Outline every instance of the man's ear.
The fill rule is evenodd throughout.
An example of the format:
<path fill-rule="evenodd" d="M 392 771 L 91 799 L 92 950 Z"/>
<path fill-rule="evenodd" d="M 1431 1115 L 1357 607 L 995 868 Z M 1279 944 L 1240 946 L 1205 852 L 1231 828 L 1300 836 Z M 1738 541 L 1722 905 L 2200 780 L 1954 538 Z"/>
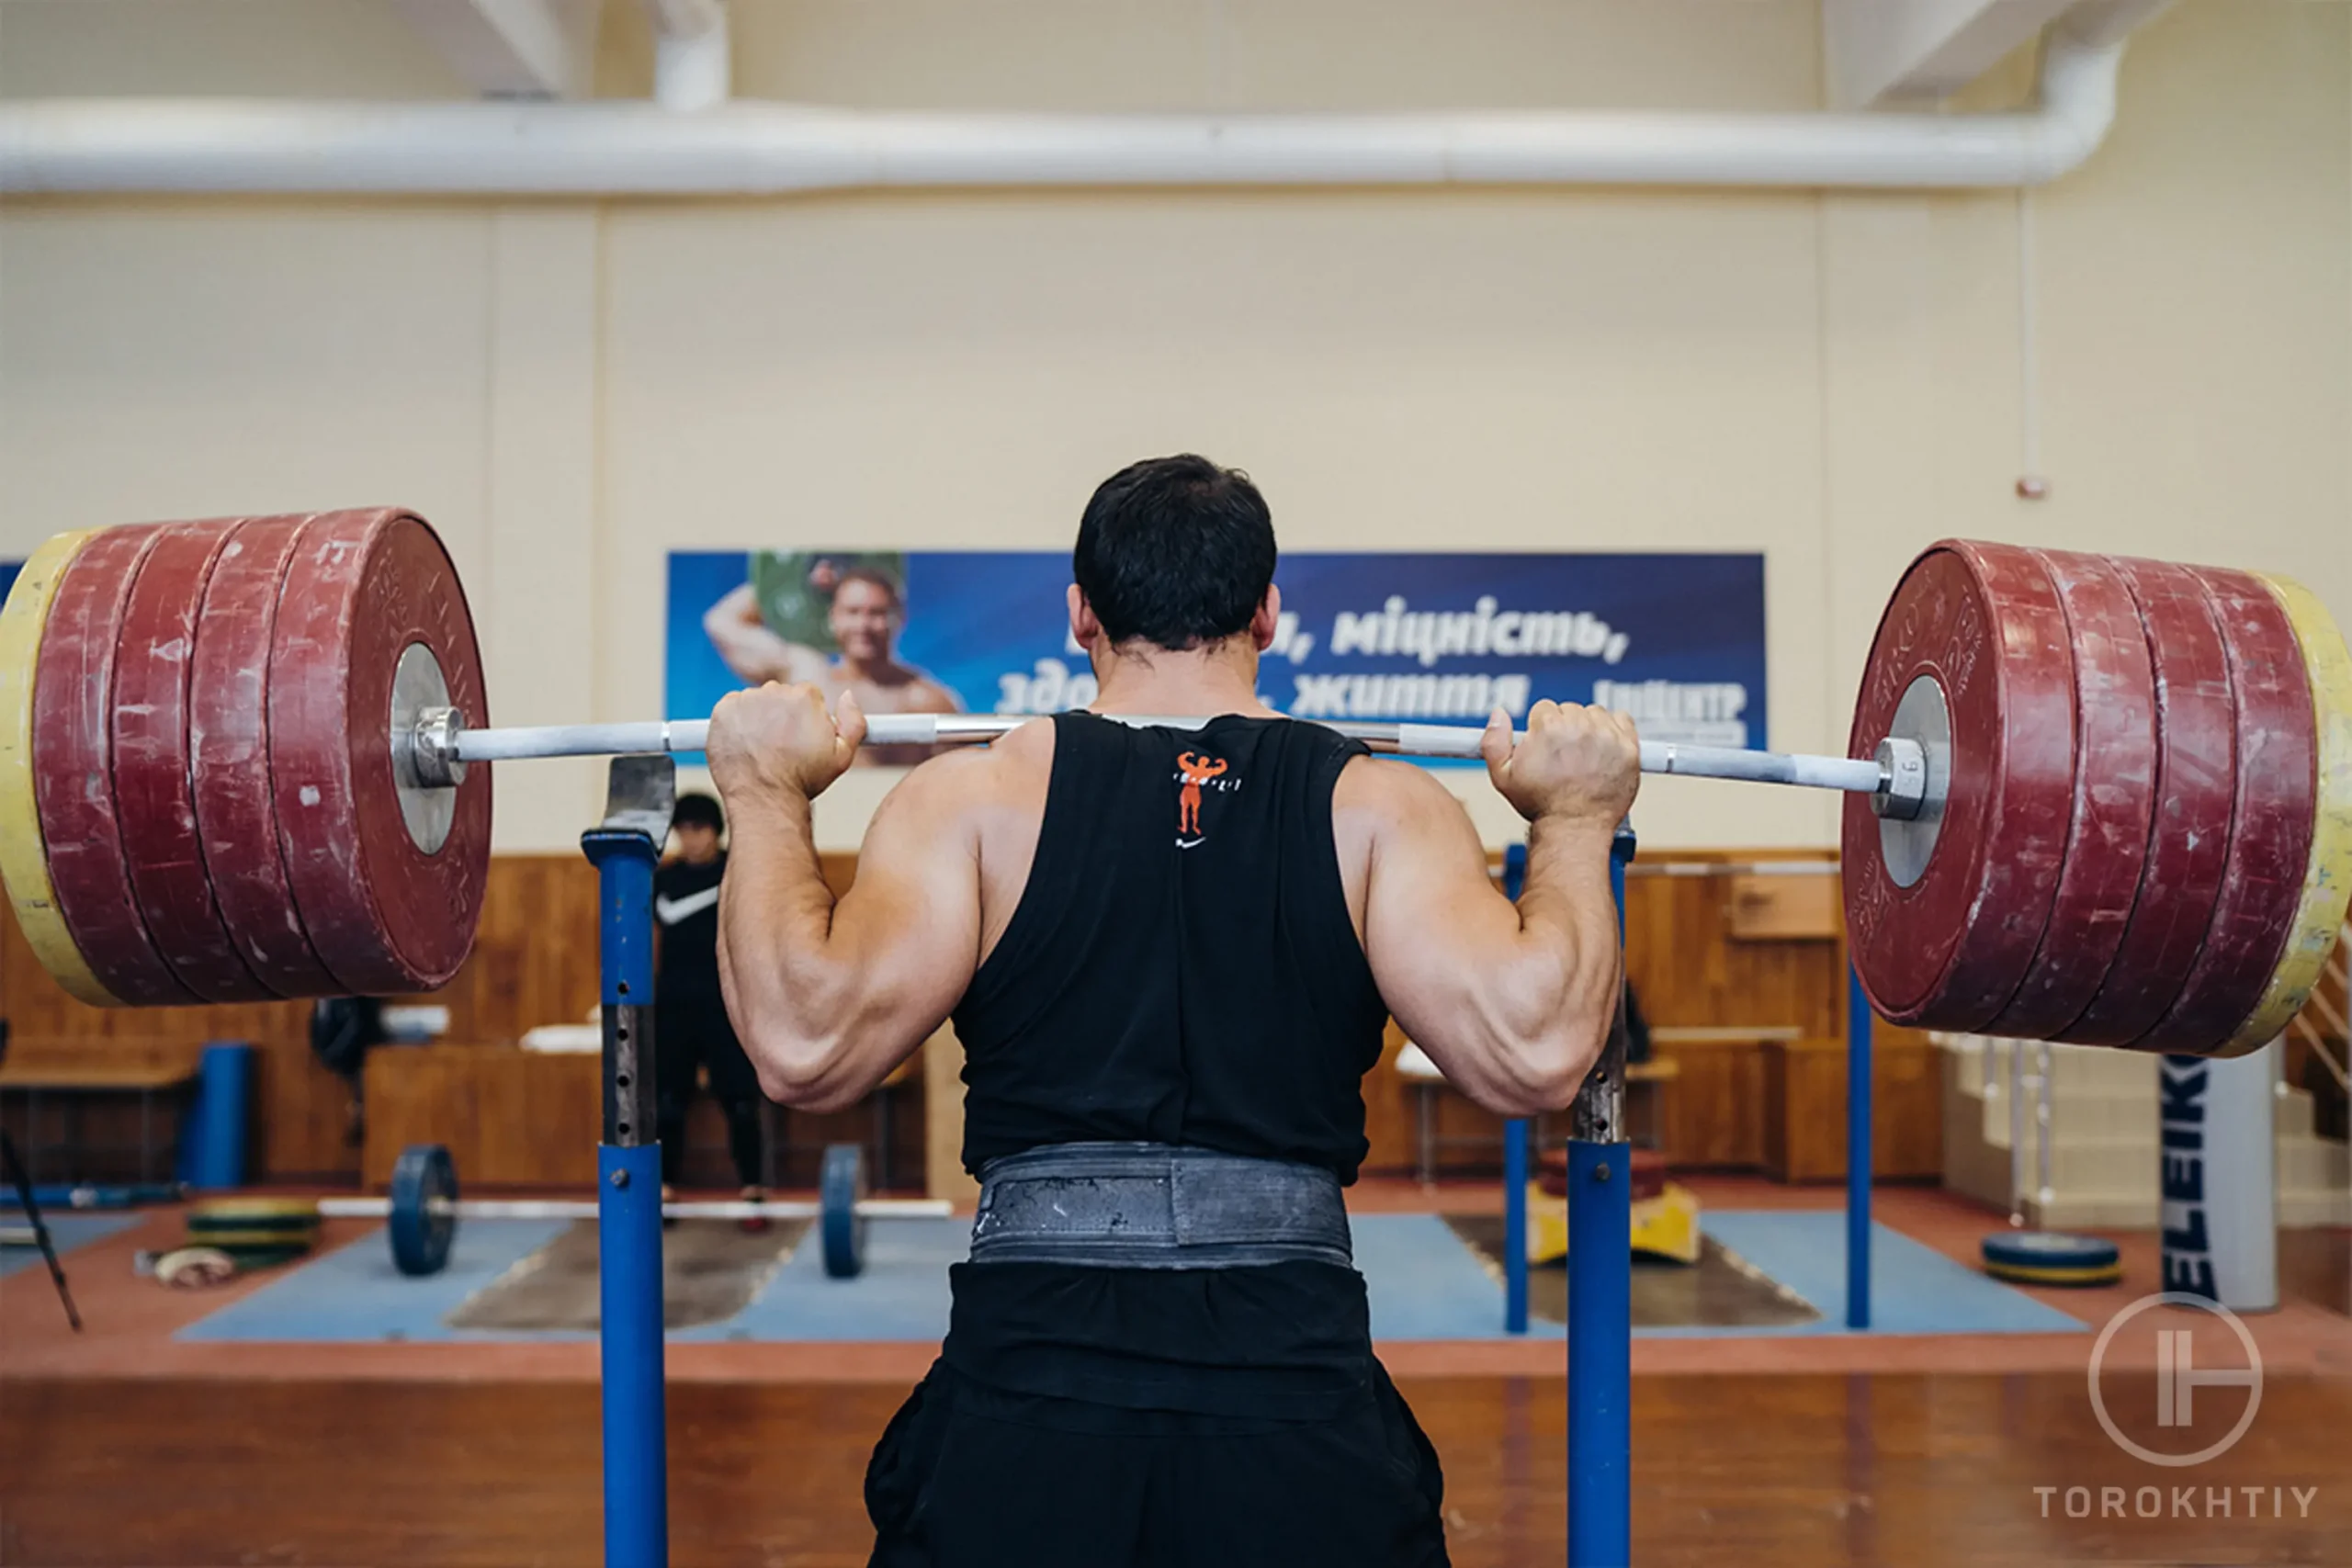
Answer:
<path fill-rule="evenodd" d="M 1096 650 L 1096 644 L 1102 635 L 1102 627 L 1080 587 L 1072 582 L 1066 591 L 1070 632 L 1075 641 L 1091 654 Z"/>
<path fill-rule="evenodd" d="M 1262 653 L 1272 645 L 1279 625 L 1281 611 L 1281 594 L 1278 585 L 1271 584 L 1252 616 L 1250 628 L 1256 649 Z"/>

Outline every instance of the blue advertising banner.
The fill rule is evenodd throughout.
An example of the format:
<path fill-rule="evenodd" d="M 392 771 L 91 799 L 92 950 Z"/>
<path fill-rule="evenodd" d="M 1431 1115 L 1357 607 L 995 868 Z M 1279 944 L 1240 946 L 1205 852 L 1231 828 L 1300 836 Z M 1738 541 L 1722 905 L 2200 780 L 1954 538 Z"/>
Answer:
<path fill-rule="evenodd" d="M 1543 697 L 1601 705 L 1634 715 L 1645 739 L 1686 744 L 1761 748 L 1767 741 L 1763 557 L 1756 554 L 1298 554 L 1281 559 L 1281 627 L 1261 667 L 1261 696 L 1296 718 L 1481 723 L 1496 705 L 1518 716 Z M 773 678 L 855 687 L 870 711 L 955 711 L 1040 714 L 1089 705 L 1096 692 L 1090 666 L 1067 628 L 1068 555 L 1059 552 L 673 552 L 669 558 L 666 700 L 671 717 L 702 716 L 728 691 Z"/>
<path fill-rule="evenodd" d="M 22 562 L 14 560 L 0 560 L 0 602 L 4 602 L 21 570 Z"/>

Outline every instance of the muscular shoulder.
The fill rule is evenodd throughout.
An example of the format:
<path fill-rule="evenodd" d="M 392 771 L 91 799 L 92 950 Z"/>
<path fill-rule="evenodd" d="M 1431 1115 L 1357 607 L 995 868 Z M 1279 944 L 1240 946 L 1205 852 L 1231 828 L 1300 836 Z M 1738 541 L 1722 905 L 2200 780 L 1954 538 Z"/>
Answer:
<path fill-rule="evenodd" d="M 1408 829 L 1464 818 L 1462 805 L 1430 773 L 1417 765 L 1385 757 L 1365 756 L 1351 759 L 1342 769 L 1332 795 L 1335 823 L 1343 833 L 1354 823 L 1367 832 L 1375 828 Z"/>
<path fill-rule="evenodd" d="M 1342 770 L 1332 796 L 1334 840 L 1351 908 L 1357 912 L 1360 932 L 1371 869 L 1403 848 L 1447 845 L 1458 853 L 1464 841 L 1475 852 L 1477 839 L 1461 805 L 1429 772 L 1416 765 L 1388 758 L 1365 756 L 1351 760 Z"/>
<path fill-rule="evenodd" d="M 944 748 L 912 769 L 886 797 L 885 807 L 903 800 L 903 808 L 929 813 L 984 814 L 1034 792 L 1039 803 L 1051 770 L 1054 742 L 1051 720 L 1041 719 L 1021 726 L 987 746 Z"/>

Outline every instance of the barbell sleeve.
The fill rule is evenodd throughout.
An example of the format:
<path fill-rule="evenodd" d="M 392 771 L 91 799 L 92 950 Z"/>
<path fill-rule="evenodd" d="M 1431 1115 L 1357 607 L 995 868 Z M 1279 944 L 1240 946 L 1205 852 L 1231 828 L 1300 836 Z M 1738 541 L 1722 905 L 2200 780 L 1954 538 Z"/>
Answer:
<path fill-rule="evenodd" d="M 564 756 L 697 751 L 707 743 L 707 720 L 662 721 L 517 728 L 453 728 L 442 741 L 448 761 L 468 763 Z M 1888 787 L 1889 768 L 1878 759 L 1855 759 L 1648 741 L 1641 743 L 1642 772 L 1792 785 L 1876 795 Z M 875 715 L 867 720 L 869 745 L 932 745 L 981 742 L 1000 738 L 1035 716 L 1001 715 Z M 1484 732 L 1479 727 L 1408 723 L 1338 723 L 1329 727 L 1381 753 L 1468 759 L 1478 757 Z M 1121 723 L 1198 729 L 1209 719 L 1122 715 Z M 420 729 L 419 748 L 431 745 Z"/>

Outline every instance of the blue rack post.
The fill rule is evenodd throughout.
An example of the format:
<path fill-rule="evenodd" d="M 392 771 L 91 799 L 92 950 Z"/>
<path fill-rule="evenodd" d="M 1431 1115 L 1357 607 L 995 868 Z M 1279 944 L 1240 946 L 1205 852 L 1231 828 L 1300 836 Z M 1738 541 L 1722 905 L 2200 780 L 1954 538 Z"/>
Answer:
<path fill-rule="evenodd" d="M 1504 1154 L 1506 1333 L 1523 1336 L 1529 1327 L 1528 1190 L 1530 1180 L 1530 1123 L 1526 1118 L 1511 1118 L 1505 1124 Z M 1500 887 L 1507 897 L 1516 902 L 1524 887 L 1528 847 L 1522 842 L 1506 845 Z"/>
<path fill-rule="evenodd" d="M 1847 1327 L 1861 1331 L 1871 1326 L 1871 1237 L 1873 1165 L 1873 1011 L 1857 972 L 1849 968 L 1848 1003 L 1849 1063 L 1848 1066 Z"/>
<path fill-rule="evenodd" d="M 654 1117 L 652 879 L 674 795 L 674 770 L 670 759 L 632 757 L 614 760 L 605 824 L 582 836 L 582 851 L 599 872 L 605 1126 L 598 1163 L 601 1371 L 605 1562 L 608 1568 L 664 1568 L 667 1562 L 665 1387 L 660 1147 Z"/>
<path fill-rule="evenodd" d="M 1630 1149 L 1624 1118 L 1624 1032 L 1618 1028 L 1570 1110 L 1568 1323 L 1568 1562 L 1571 1568 L 1621 1568 L 1630 1561 Z M 1623 941 L 1625 868 L 1636 843 L 1629 825 L 1620 828 L 1611 848 L 1611 878 Z"/>

